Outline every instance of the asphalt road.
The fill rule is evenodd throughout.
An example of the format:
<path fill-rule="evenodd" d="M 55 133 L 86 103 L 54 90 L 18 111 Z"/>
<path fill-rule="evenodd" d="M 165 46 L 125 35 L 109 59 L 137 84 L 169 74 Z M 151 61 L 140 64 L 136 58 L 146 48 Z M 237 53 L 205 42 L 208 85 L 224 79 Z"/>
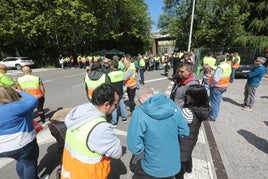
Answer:
<path fill-rule="evenodd" d="M 257 90 L 256 102 L 253 111 L 242 111 L 240 105 L 243 101 L 243 92 L 246 79 L 237 79 L 230 86 L 226 93 L 224 93 L 220 112 L 217 122 L 207 122 L 211 130 L 219 154 L 222 161 L 217 158 L 212 158 L 217 150 L 209 145 L 211 138 L 207 136 L 203 125 L 201 128 L 199 139 L 193 153 L 193 159 L 194 165 L 193 178 L 203 179 L 212 178 L 248 179 L 255 178 L 259 179 L 268 178 L 268 127 L 268 116 L 266 113 L 268 101 L 268 78 L 264 78 L 261 85 Z M 88 102 L 85 93 L 83 79 L 86 71 L 80 69 L 34 69 L 33 74 L 40 76 L 45 84 L 46 90 L 46 95 L 45 108 L 47 119 L 51 117 L 54 112 L 62 108 L 71 107 Z M 50 135 L 49 130 L 46 128 L 38 134 L 38 141 L 40 149 L 39 164 L 39 175 L 50 174 L 50 179 L 55 178 L 55 171 L 59 163 L 60 159 L 57 153 L 57 147 L 54 138 Z M 172 82 L 167 78 L 162 75 L 163 71 L 154 71 L 152 72 L 145 72 L 145 83 L 154 89 L 155 93 L 161 93 L 169 95 Z M 110 179 L 126 179 L 131 178 L 132 174 L 129 170 L 129 161 L 132 154 L 128 151 L 120 160 L 112 160 L 112 170 Z M 12 179 L 18 178 L 15 169 L 15 162 L 8 159 L 0 159 L 0 179 Z M 120 122 L 115 131 L 121 142 L 122 146 L 126 146 L 126 135 L 128 126 Z M 219 175 L 217 171 L 223 168 L 217 168 L 217 163 L 222 162 L 224 169 L 225 175 Z M 21 75 L 20 71 L 12 70 L 7 73 L 12 77 Z"/>

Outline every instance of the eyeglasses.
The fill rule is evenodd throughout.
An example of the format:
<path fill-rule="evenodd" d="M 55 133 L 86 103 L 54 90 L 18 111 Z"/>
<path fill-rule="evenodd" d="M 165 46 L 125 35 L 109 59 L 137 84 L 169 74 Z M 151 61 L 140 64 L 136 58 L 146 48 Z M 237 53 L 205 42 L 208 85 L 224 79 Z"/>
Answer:
<path fill-rule="evenodd" d="M 262 62 L 260 60 L 256 59 L 253 61 L 260 62 Z"/>

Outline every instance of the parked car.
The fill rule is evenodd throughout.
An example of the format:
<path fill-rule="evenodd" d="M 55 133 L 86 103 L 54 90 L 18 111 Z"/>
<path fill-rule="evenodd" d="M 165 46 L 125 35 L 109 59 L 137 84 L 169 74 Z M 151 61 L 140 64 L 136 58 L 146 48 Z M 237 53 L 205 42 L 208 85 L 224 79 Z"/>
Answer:
<path fill-rule="evenodd" d="M 31 67 L 35 65 L 33 61 L 33 60 L 28 57 L 8 57 L 4 59 L 5 60 L 0 61 L 0 63 L 4 64 L 8 67 L 6 68 L 15 68 L 19 70 L 21 69 L 21 67 L 25 66 L 29 66 Z"/>
<path fill-rule="evenodd" d="M 249 62 L 244 62 L 242 60 L 238 69 L 236 69 L 235 74 L 235 76 L 240 77 L 245 77 L 246 74 L 254 68 L 254 64 L 253 61 Z"/>

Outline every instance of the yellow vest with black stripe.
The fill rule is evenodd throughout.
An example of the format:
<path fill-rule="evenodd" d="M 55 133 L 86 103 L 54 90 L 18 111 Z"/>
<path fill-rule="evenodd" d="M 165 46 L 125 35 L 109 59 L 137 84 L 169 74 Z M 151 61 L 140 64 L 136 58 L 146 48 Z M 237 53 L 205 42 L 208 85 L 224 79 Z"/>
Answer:
<path fill-rule="evenodd" d="M 109 73 L 108 74 L 108 75 L 110 78 L 111 83 L 115 83 L 118 82 L 123 81 L 124 77 L 124 73 L 120 70 L 115 70 L 117 71 L 112 71 Z"/>
<path fill-rule="evenodd" d="M 98 179 L 106 179 L 110 171 L 110 159 L 100 154 L 90 150 L 87 144 L 89 135 L 94 128 L 98 124 L 106 121 L 105 117 L 98 117 L 94 119 L 78 128 L 72 131 L 71 132 L 68 128 L 66 132 L 65 143 L 63 157 L 63 161 L 61 175 L 61 179 L 81 179 L 85 178 Z"/>
<path fill-rule="evenodd" d="M 92 99 L 92 95 L 94 90 L 98 87 L 106 82 L 106 77 L 104 73 L 98 80 L 91 80 L 88 76 L 88 75 L 87 73 L 85 77 L 85 81 L 87 88 L 88 96 L 91 100 Z"/>
<path fill-rule="evenodd" d="M 232 71 L 231 67 L 228 63 L 224 62 L 223 62 L 216 68 L 220 68 L 222 69 L 222 73 L 221 77 L 217 83 L 216 83 L 215 87 L 222 88 L 227 88 L 230 80 L 231 71 Z M 210 79 L 210 84 L 213 80 L 213 79 L 215 72 L 217 69 L 214 71 L 213 72 L 213 73 Z"/>
<path fill-rule="evenodd" d="M 30 75 L 25 75 L 23 76 L 18 78 L 18 82 L 23 91 L 24 91 L 36 97 L 37 98 L 41 98 L 43 95 L 40 89 L 40 78 L 36 76 Z"/>

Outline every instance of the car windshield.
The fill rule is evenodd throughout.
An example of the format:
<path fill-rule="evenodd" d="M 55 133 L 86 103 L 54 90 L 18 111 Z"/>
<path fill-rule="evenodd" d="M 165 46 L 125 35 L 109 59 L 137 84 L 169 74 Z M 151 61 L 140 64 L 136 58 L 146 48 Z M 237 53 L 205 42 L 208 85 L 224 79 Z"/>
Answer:
<path fill-rule="evenodd" d="M 21 60 L 31 60 L 27 57 L 22 57 Z"/>

